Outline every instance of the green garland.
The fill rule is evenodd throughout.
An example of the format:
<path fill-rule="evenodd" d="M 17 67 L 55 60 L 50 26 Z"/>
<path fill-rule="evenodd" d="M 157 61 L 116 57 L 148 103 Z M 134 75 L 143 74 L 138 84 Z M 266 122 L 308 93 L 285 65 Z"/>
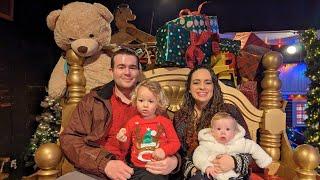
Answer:
<path fill-rule="evenodd" d="M 60 104 L 59 103 L 60 100 L 56 100 L 51 98 L 47 95 L 44 100 L 41 102 L 40 106 L 44 108 L 43 112 L 38 116 L 36 117 L 36 121 L 39 122 L 38 126 L 29 143 L 27 146 L 24 156 L 24 160 L 26 168 L 27 167 L 33 166 L 35 165 L 34 158 L 35 153 L 39 146 L 46 143 L 53 142 L 51 143 L 56 143 L 58 139 L 61 125 L 61 116 L 62 108 Z"/>
<path fill-rule="evenodd" d="M 309 78 L 311 82 L 309 86 L 309 90 L 307 94 L 307 106 L 306 112 L 308 116 L 306 122 L 306 132 L 305 130 L 306 143 L 316 147 L 320 148 L 320 132 L 319 128 L 320 112 L 320 40 L 318 39 L 316 30 L 312 29 L 311 30 L 307 30 L 300 34 L 301 40 L 305 48 L 306 52 L 305 62 L 307 66 L 307 71 L 306 69 L 305 75 Z"/>

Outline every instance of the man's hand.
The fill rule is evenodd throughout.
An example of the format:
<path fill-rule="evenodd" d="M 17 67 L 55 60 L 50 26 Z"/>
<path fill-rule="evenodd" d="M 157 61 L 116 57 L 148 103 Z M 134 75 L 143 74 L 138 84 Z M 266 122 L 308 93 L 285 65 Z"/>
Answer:
<path fill-rule="evenodd" d="M 125 135 L 126 133 L 126 129 L 125 128 L 121 128 L 117 134 L 116 137 L 120 142 L 125 142 L 127 140 L 127 136 Z"/>
<path fill-rule="evenodd" d="M 161 148 L 157 148 L 152 154 L 153 159 L 157 161 L 165 159 L 165 153 L 163 149 Z"/>
<path fill-rule="evenodd" d="M 216 158 L 211 162 L 213 163 L 217 173 L 224 173 L 231 170 L 235 168 L 235 166 L 233 158 L 229 155 L 225 154 L 223 154 L 216 156 Z"/>
<path fill-rule="evenodd" d="M 178 160 L 176 156 L 171 156 L 167 157 L 163 160 L 157 161 L 153 161 L 147 162 L 147 164 L 145 166 L 147 171 L 152 172 L 150 173 L 157 174 L 166 175 L 172 172 L 176 167 L 178 163 Z"/>
<path fill-rule="evenodd" d="M 132 174 L 134 173 L 133 168 L 130 167 L 122 161 L 118 160 L 110 160 L 107 164 L 104 171 L 105 171 L 105 173 L 110 179 L 125 180 L 130 179 Z"/>
<path fill-rule="evenodd" d="M 211 177 L 216 177 L 218 173 L 217 173 L 215 168 L 212 166 L 210 166 L 206 168 L 205 172 L 208 178 L 211 179 Z"/>

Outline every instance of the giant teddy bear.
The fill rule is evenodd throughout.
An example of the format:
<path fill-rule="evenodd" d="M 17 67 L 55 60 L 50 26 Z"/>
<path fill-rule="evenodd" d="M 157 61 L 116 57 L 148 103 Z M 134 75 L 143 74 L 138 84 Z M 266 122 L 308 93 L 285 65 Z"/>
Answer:
<path fill-rule="evenodd" d="M 52 11 L 47 17 L 47 24 L 50 30 L 54 31 L 54 38 L 56 43 L 62 50 L 66 51 L 71 48 L 76 54 L 85 58 L 84 67 L 84 75 L 86 79 L 86 92 L 93 88 L 104 84 L 112 80 L 112 76 L 107 72 L 110 67 L 110 57 L 106 54 L 102 52 L 102 47 L 110 44 L 111 34 L 111 29 L 110 24 L 113 19 L 113 16 L 107 8 L 101 4 L 97 3 L 92 4 L 83 2 L 73 2 L 66 5 L 61 9 Z M 57 98 L 62 97 L 66 91 L 66 79 L 68 68 L 65 57 L 61 56 L 53 71 L 52 71 L 48 86 L 48 93 L 50 97 Z"/>

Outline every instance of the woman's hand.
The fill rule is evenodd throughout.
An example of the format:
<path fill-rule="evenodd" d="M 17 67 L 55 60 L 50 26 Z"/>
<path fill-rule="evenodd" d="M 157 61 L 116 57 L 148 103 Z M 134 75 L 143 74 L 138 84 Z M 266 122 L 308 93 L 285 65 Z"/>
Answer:
<path fill-rule="evenodd" d="M 178 160 L 176 156 L 171 156 L 167 157 L 163 160 L 157 161 L 153 161 L 147 162 L 147 164 L 145 166 L 147 171 L 149 171 L 151 173 L 156 174 L 167 175 L 173 171 L 177 166 L 178 162 Z"/>
<path fill-rule="evenodd" d="M 220 154 L 222 155 L 218 155 L 212 162 L 217 171 L 217 173 L 224 173 L 231 170 L 235 168 L 234 160 L 233 159 L 230 155 L 226 154 Z"/>

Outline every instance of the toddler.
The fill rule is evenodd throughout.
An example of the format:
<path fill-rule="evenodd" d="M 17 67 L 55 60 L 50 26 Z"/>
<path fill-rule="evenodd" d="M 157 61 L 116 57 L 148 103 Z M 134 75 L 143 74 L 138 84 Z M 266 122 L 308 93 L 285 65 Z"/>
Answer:
<path fill-rule="evenodd" d="M 154 81 L 145 81 L 137 86 L 132 97 L 132 103 L 138 109 L 139 114 L 130 119 L 126 124 L 125 127 L 120 129 L 117 135 L 117 138 L 120 142 L 121 150 L 126 154 L 130 148 L 131 152 L 131 162 L 134 167 L 134 175 L 131 177 L 139 179 L 149 173 L 144 167 L 148 161 L 153 161 L 162 160 L 167 156 L 173 155 L 180 149 L 180 142 L 170 119 L 160 115 L 164 113 L 168 104 L 168 101 L 159 83 Z M 166 175 L 163 179 L 167 179 Z"/>

